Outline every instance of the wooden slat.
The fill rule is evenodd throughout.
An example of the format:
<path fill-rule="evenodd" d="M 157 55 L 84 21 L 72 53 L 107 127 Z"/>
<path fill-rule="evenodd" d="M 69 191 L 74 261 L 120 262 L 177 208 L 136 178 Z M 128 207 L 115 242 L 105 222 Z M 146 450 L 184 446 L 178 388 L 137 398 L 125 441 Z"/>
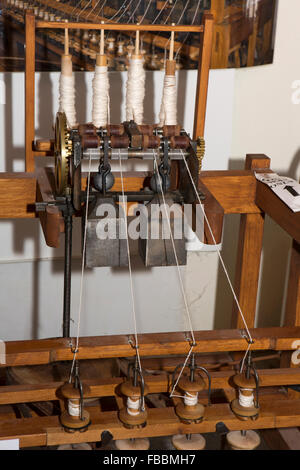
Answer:
<path fill-rule="evenodd" d="M 10 439 L 15 438 L 20 439 L 20 447 L 51 445 L 57 445 L 65 443 L 94 442 L 100 442 L 102 431 L 109 430 L 112 434 L 114 439 L 141 437 L 153 437 L 169 435 L 180 433 L 206 433 L 215 432 L 217 422 L 223 422 L 230 430 L 253 429 L 268 429 L 278 427 L 300 426 L 300 400 L 289 401 L 279 400 L 265 405 L 257 420 L 241 421 L 234 416 L 228 404 L 215 404 L 210 407 L 206 407 L 205 417 L 202 423 L 186 425 L 180 422 L 172 407 L 155 409 L 148 409 L 148 415 L 147 426 L 141 429 L 126 429 L 118 420 L 117 412 L 93 412 L 91 416 L 92 423 L 86 432 L 70 434 L 61 429 L 58 417 L 48 417 L 30 418 L 15 420 L 8 420 L 0 424 L 0 439 Z"/>
<path fill-rule="evenodd" d="M 267 214 L 279 225 L 294 239 L 300 244 L 300 212 L 294 213 L 268 186 L 261 182 L 257 181 L 256 202 L 257 206 L 259 206 L 261 210 Z"/>
<path fill-rule="evenodd" d="M 134 32 L 138 30 L 139 31 L 169 32 L 173 31 L 178 33 L 180 32 L 199 33 L 203 32 L 204 29 L 202 25 L 183 25 L 145 24 L 139 25 L 135 24 L 115 23 L 108 23 L 102 24 L 99 22 L 94 23 L 70 22 L 67 23 L 63 22 L 57 22 L 45 21 L 37 20 L 36 23 L 36 28 L 47 29 L 78 29 L 99 30 L 103 29 L 111 31 L 129 31 Z"/>
<path fill-rule="evenodd" d="M 6 342 L 6 366 L 44 364 L 57 361 L 74 359 L 70 344 L 70 339 L 65 338 Z M 128 336 L 122 335 L 118 336 L 86 337 L 80 338 L 80 348 L 77 358 L 84 359 L 122 357 L 131 357 L 135 355 L 135 351 L 128 342 Z M 190 347 L 184 333 L 152 333 L 139 335 L 139 349 L 141 356 L 175 355 L 186 354 Z M 219 352 L 224 351 L 244 351 L 247 347 L 247 343 L 238 330 L 214 330 L 195 332 L 196 345 L 193 349 L 195 353 Z M 262 328 L 250 330 L 254 341 L 252 350 L 292 350 L 294 341 L 300 339 L 300 327 L 294 328 Z"/>
<path fill-rule="evenodd" d="M 23 403 L 50 401 L 58 399 L 57 390 L 63 385 L 63 381 L 50 383 L 29 385 L 9 385 L 0 387 L 0 405 Z M 274 369 L 258 370 L 260 383 L 260 387 L 269 387 L 295 385 L 300 383 L 300 369 L 286 368 L 288 369 Z M 103 397 L 114 396 L 116 389 L 124 380 L 123 378 L 101 379 L 92 379 L 83 381 L 90 387 L 90 393 L 86 394 L 86 398 L 95 397 Z M 145 380 L 149 389 L 149 393 L 165 393 L 170 392 L 171 380 L 170 376 L 166 374 L 151 376 L 146 375 Z M 231 370 L 210 372 L 212 381 L 212 389 L 229 389 L 233 387 L 232 378 L 236 373 Z"/>

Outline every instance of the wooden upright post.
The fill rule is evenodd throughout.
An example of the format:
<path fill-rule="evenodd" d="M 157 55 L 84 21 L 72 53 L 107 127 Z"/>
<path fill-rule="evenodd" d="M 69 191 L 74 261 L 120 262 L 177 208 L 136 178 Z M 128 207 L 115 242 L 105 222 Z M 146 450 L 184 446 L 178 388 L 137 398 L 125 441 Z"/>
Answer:
<path fill-rule="evenodd" d="M 208 86 L 209 72 L 211 59 L 213 32 L 213 16 L 210 14 L 205 14 L 203 19 L 204 31 L 201 35 L 199 51 L 198 72 L 196 95 L 193 138 L 196 139 L 204 136 L 204 132 L 206 111 Z"/>
<path fill-rule="evenodd" d="M 25 148 L 26 168 L 26 172 L 34 172 L 34 160 L 32 144 L 35 136 L 35 121 L 34 117 L 35 111 L 35 15 L 30 11 L 28 11 L 25 16 L 25 37 L 26 41 L 25 52 Z"/>
<path fill-rule="evenodd" d="M 264 224 L 264 214 L 242 214 L 241 218 L 237 259 L 235 281 L 235 291 L 247 324 L 249 328 L 253 328 L 255 323 L 256 306 L 259 276 Z M 247 155 L 245 167 L 246 170 L 265 169 L 270 169 L 270 159 L 263 155 Z M 236 304 L 234 303 L 232 318 L 232 328 L 245 328 L 238 311 Z"/>

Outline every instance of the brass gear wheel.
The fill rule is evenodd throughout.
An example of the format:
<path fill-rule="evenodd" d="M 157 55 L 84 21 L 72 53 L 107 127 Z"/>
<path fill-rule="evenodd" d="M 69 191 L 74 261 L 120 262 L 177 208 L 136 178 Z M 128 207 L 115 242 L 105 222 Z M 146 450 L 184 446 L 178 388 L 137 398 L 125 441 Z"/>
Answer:
<path fill-rule="evenodd" d="M 55 142 L 54 146 L 55 164 L 55 175 L 56 191 L 58 195 L 62 196 L 66 196 L 69 180 L 69 176 L 70 172 L 69 163 L 70 158 L 72 155 L 72 141 L 68 139 L 70 139 L 70 134 L 67 127 L 67 122 L 65 113 L 59 111 L 56 116 L 55 129 Z"/>
<path fill-rule="evenodd" d="M 199 164 L 199 174 L 202 168 L 202 163 L 205 153 L 205 142 L 204 137 L 198 137 L 197 142 L 197 157 Z"/>

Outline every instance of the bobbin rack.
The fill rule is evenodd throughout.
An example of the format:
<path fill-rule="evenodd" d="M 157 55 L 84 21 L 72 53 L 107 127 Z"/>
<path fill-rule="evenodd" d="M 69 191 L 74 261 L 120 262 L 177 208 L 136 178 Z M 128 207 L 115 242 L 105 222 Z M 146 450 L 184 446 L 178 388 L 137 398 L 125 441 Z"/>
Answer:
<path fill-rule="evenodd" d="M 61 233 L 65 233 L 64 337 L 25 341 L 10 341 L 6 343 L 6 362 L 0 366 L 8 370 L 36 366 L 51 367 L 64 361 L 73 362 L 71 381 L 65 383 L 51 380 L 47 383 L 2 385 L 0 389 L 0 405 L 20 405 L 47 402 L 60 403 L 59 412 L 48 415 L 4 419 L 0 421 L 0 439 L 19 438 L 21 447 L 51 446 L 88 442 L 135 440 L 152 437 L 174 435 L 173 443 L 179 449 L 204 448 L 199 433 L 242 431 L 240 436 L 249 438 L 248 431 L 300 426 L 299 369 L 290 361 L 300 341 L 300 216 L 291 212 L 266 186 L 256 180 L 254 172 L 271 172 L 269 158 L 264 155 L 247 155 L 244 171 L 199 171 L 199 159 L 204 128 L 213 25 L 212 16 L 206 15 L 201 26 L 139 25 L 47 22 L 37 21 L 31 12 L 26 12 L 25 128 L 26 144 L 26 173 L 0 173 L 0 217 L 28 219 L 39 217 L 47 245 L 58 247 Z M 88 200 L 101 204 L 102 198 L 111 199 L 121 190 L 121 174 L 115 173 L 112 189 L 99 197 L 87 192 L 87 175 L 78 170 L 86 154 L 96 153 L 98 158 L 114 159 L 114 149 L 121 149 L 128 159 L 148 155 L 155 149 L 160 162 L 170 164 L 170 179 L 166 182 L 161 175 L 166 192 L 173 202 L 204 203 L 206 218 L 203 241 L 207 244 L 221 243 L 224 215 L 241 214 L 235 285 L 237 297 L 249 329 L 248 333 L 235 305 L 232 312 L 232 330 L 194 331 L 194 341 L 185 333 L 139 334 L 138 355 L 134 335 L 80 337 L 78 350 L 70 334 L 70 309 L 72 217 L 83 217 L 83 209 Z M 179 126 L 170 126 L 158 131 L 154 126 L 138 126 L 133 122 L 118 124 L 98 133 L 87 124 L 68 130 L 63 113 L 57 115 L 55 140 L 35 141 L 35 32 L 37 28 L 131 30 L 178 32 L 185 31 L 200 33 L 200 50 L 193 139 Z M 287 306 L 284 327 L 254 328 L 265 213 L 274 219 L 293 239 Z M 85 360 L 109 359 L 129 360 L 128 371 L 116 377 L 81 378 L 79 365 Z M 153 174 L 124 173 L 124 185 L 129 201 L 150 200 L 151 191 L 143 189 Z M 150 259 L 149 265 L 170 265 L 175 264 L 160 247 L 146 246 Z M 110 397 L 115 408 L 106 412 L 100 405 L 85 407 L 85 400 L 93 398 L 103 400 Z M 56 155 L 56 168 L 39 168 L 34 160 L 36 156 L 50 157 Z M 278 358 L 276 368 L 254 368 L 262 354 L 265 360 L 270 354 Z M 61 176 L 63 169 L 62 152 L 69 149 L 71 162 L 66 186 Z M 99 261 L 97 266 L 107 265 L 98 249 L 91 243 L 91 258 Z M 166 399 L 163 407 L 157 395 L 167 396 L 176 384 L 180 392 Z M 148 369 L 156 368 L 156 373 L 140 374 L 139 357 Z M 191 189 L 187 176 L 187 168 L 197 189 L 197 198 Z M 240 373 L 237 368 L 241 358 L 250 349 Z M 116 265 L 128 265 L 128 260 L 120 255 Z M 184 265 L 185 256 L 181 245 L 179 252 Z M 220 364 L 220 354 L 228 358 Z"/>

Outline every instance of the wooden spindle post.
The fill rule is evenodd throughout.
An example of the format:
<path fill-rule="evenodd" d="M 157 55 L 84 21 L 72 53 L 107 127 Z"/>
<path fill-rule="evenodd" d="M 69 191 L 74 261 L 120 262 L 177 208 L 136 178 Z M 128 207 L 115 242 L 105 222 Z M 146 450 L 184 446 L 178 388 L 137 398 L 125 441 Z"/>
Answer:
<path fill-rule="evenodd" d="M 205 14 L 203 19 L 204 33 L 199 36 L 201 36 L 199 49 L 198 72 L 196 97 L 193 138 L 196 139 L 204 136 L 206 109 L 208 86 L 208 82 L 210 65 L 212 48 L 213 30 L 213 16 L 209 14 Z"/>
<path fill-rule="evenodd" d="M 30 11 L 28 11 L 25 16 L 25 71 L 25 160 L 25 164 L 26 172 L 33 172 L 35 168 L 33 150 L 33 143 L 35 136 L 35 15 Z"/>
<path fill-rule="evenodd" d="M 247 324 L 249 328 L 253 328 L 255 323 L 256 306 L 258 287 L 260 264 L 263 238 L 264 224 L 264 214 L 242 214 L 241 217 L 239 239 L 235 279 L 235 291 Z M 246 170 L 265 169 L 270 169 L 270 159 L 264 155 L 247 155 L 245 167 Z M 241 329 L 245 328 L 243 323 L 235 303 L 234 302 L 232 318 L 232 327 Z"/>

